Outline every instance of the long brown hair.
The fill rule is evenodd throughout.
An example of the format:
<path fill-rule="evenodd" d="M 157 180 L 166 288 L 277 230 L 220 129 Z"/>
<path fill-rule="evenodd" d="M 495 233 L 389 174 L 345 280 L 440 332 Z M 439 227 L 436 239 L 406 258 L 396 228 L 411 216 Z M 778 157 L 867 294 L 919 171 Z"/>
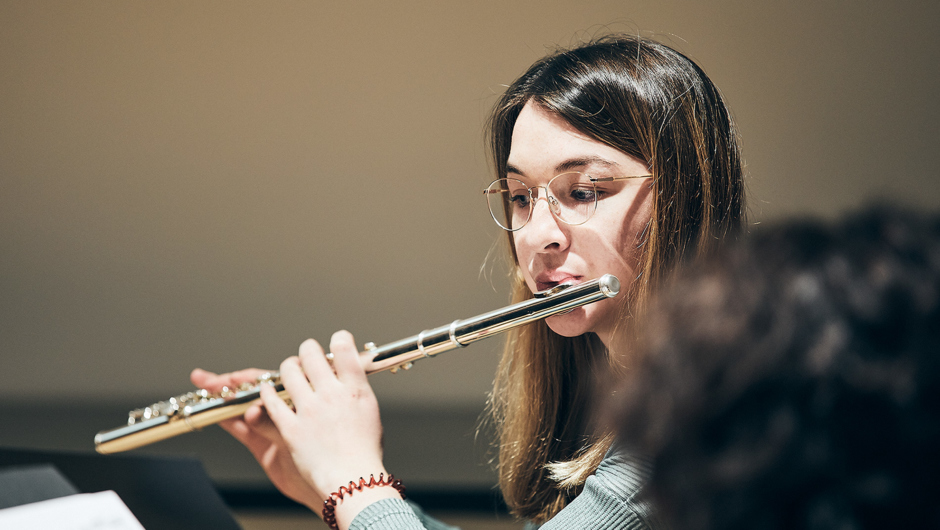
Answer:
<path fill-rule="evenodd" d="M 563 118 L 575 128 L 594 139 L 647 162 L 654 179 L 651 218 L 636 247 L 640 274 L 630 283 L 624 311 L 625 318 L 641 310 L 651 291 L 686 251 L 705 252 L 717 240 L 740 229 L 744 218 L 742 169 L 734 125 L 718 91 L 698 66 L 681 54 L 657 42 L 633 36 L 608 36 L 569 50 L 562 50 L 536 62 L 506 90 L 495 106 L 488 126 L 488 140 L 497 176 L 505 177 L 514 124 L 522 108 L 530 101 Z M 579 492 L 582 484 L 597 467 L 610 445 L 610 436 L 593 431 L 588 422 L 593 373 L 618 364 L 593 333 L 568 339 L 554 333 L 541 321 L 511 332 L 500 364 L 489 406 L 497 427 L 500 488 L 513 514 L 541 523 L 555 515 Z M 510 253 L 513 257 L 512 298 L 515 302 L 531 297 L 516 258 L 512 234 L 507 232 Z"/>

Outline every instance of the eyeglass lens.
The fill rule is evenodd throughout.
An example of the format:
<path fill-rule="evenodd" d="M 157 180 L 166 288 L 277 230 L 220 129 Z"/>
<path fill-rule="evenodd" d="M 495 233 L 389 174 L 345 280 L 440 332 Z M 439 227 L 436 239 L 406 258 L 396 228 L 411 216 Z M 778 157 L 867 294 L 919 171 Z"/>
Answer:
<path fill-rule="evenodd" d="M 575 172 L 558 175 L 549 182 L 547 202 L 552 213 L 563 222 L 577 225 L 585 222 L 594 214 L 597 195 L 595 185 L 586 174 Z M 522 228 L 529 220 L 535 201 L 539 199 L 545 188 L 539 187 L 528 188 L 523 181 L 512 178 L 502 178 L 490 184 L 485 193 L 491 214 L 496 222 L 504 229 L 513 231 Z"/>

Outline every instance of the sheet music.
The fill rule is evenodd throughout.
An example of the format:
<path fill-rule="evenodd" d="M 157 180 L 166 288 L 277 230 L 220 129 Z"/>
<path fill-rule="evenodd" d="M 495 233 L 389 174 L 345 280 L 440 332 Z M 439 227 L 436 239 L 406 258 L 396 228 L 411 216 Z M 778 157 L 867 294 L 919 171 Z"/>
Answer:
<path fill-rule="evenodd" d="M 144 530 L 142 526 L 113 490 L 89 494 L 79 494 L 0 510 L 0 528 L 14 530 L 25 529 L 34 530 Z"/>

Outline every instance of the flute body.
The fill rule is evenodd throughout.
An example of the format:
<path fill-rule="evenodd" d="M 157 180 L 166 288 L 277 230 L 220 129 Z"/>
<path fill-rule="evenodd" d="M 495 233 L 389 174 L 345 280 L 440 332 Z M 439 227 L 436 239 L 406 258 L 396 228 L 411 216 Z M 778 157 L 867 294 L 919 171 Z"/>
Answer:
<path fill-rule="evenodd" d="M 363 354 L 372 354 L 372 359 L 366 367 L 366 372 L 370 374 L 387 370 L 409 369 L 414 361 L 434 356 L 525 324 L 570 311 L 587 304 L 614 297 L 620 292 L 620 282 L 614 275 L 606 274 L 600 278 L 576 285 L 561 285 L 535 294 L 534 298 L 480 315 L 421 332 L 416 335 L 378 347 L 367 343 Z M 219 394 L 200 390 L 177 396 L 131 412 L 126 426 L 100 432 L 95 437 L 96 451 L 106 454 L 134 449 L 242 415 L 253 404 L 260 399 L 260 384 L 271 384 L 283 399 L 289 399 L 276 372 L 262 375 L 256 383 L 246 383 L 236 389 L 224 388 Z"/>

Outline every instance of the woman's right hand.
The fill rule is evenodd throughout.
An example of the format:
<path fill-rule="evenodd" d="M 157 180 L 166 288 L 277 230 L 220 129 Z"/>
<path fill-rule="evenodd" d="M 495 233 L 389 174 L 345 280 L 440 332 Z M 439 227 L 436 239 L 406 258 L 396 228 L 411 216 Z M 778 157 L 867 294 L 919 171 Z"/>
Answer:
<path fill-rule="evenodd" d="M 252 453 L 276 488 L 286 496 L 308 507 L 319 515 L 322 511 L 323 501 L 303 478 L 299 472 L 283 439 L 262 405 L 259 401 L 248 409 L 243 416 L 223 421 L 218 424 L 245 446 Z M 198 387 L 214 392 L 220 391 L 223 387 L 236 388 L 244 382 L 255 382 L 259 376 L 271 370 L 249 369 L 223 374 L 217 374 L 196 368 L 191 374 L 191 382 Z"/>

